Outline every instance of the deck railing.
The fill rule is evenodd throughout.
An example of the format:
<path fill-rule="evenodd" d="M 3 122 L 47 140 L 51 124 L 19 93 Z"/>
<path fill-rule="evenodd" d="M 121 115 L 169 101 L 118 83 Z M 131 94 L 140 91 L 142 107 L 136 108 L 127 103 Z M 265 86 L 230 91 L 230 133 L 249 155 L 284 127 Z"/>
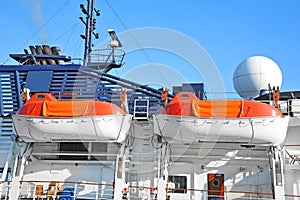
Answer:
<path fill-rule="evenodd" d="M 19 194 L 20 194 L 19 199 L 45 199 L 74 200 L 78 198 L 83 199 L 99 200 L 102 199 L 113 199 L 113 184 L 98 183 L 92 182 L 83 182 L 61 181 L 28 181 L 24 180 L 20 181 Z M 0 192 L 2 188 L 2 195 L 0 199 L 8 199 L 11 185 L 11 181 L 7 181 L 0 184 Z"/>
<path fill-rule="evenodd" d="M 92 199 L 96 200 L 105 199 L 113 199 L 113 192 L 114 186 L 113 184 L 89 182 L 54 181 L 33 181 L 35 180 L 28 181 L 24 180 L 21 181 L 20 194 L 20 199 L 45 199 L 74 200 L 78 198 L 83 199 Z M 265 192 L 257 192 L 225 190 L 224 193 L 218 193 L 218 191 L 211 191 L 193 188 L 167 188 L 166 191 L 167 196 L 166 199 L 170 199 L 172 195 L 178 199 L 191 199 L 195 196 L 200 196 L 205 199 L 217 197 L 226 200 L 235 199 L 268 200 L 273 199 L 273 193 Z M 142 193 L 148 199 L 157 199 L 157 188 L 151 187 L 129 185 L 124 193 L 124 198 L 131 199 L 140 198 Z M 11 185 L 11 181 L 8 181 L 0 183 L 0 191 L 1 199 L 7 200 L 9 196 L 9 190 Z M 300 194 L 285 194 L 286 200 L 300 198 Z M 180 191 L 182 193 L 176 193 L 176 191 Z M 209 193 L 214 193 L 214 195 L 209 195 Z M 138 192 L 139 196 L 135 196 Z"/>

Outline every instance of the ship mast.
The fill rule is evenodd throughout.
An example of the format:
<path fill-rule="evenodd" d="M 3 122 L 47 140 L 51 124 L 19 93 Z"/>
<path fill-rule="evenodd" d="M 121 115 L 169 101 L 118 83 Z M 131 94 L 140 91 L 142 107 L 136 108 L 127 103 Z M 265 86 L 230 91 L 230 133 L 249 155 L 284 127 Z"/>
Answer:
<path fill-rule="evenodd" d="M 93 43 L 92 45 L 93 36 L 97 39 L 99 38 L 99 34 L 94 32 L 94 31 L 96 28 L 96 19 L 94 15 L 94 11 L 96 14 L 96 16 L 100 16 L 100 11 L 95 9 L 94 4 L 95 0 L 87 0 L 87 10 L 83 4 L 80 4 L 80 8 L 83 14 L 84 14 L 86 18 L 85 21 L 83 17 L 79 17 L 79 18 L 83 23 L 85 26 L 85 35 L 80 35 L 81 38 L 85 40 L 84 57 L 84 65 L 86 66 L 90 59 L 90 52 L 91 54 Z"/>

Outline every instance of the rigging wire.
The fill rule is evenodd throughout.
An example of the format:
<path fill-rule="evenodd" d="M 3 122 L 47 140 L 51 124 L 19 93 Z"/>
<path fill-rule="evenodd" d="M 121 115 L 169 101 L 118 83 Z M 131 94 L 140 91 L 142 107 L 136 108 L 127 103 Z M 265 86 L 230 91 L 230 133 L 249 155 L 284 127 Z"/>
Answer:
<path fill-rule="evenodd" d="M 83 40 L 77 40 L 77 41 L 76 45 L 73 45 L 78 47 L 75 49 L 75 51 L 74 56 L 77 57 L 78 53 L 80 55 L 79 51 L 80 51 L 84 48 L 82 47 L 83 45 Z M 82 32 L 84 29 L 85 28 L 81 26 L 80 32 Z M 81 59 L 81 61 L 82 59 L 83 61 L 82 56 L 81 57 L 79 56 Z"/>
<path fill-rule="evenodd" d="M 146 60 L 153 65 L 156 70 L 161 74 L 163 79 L 164 79 L 165 83 L 169 83 L 169 82 L 162 72 L 161 71 L 157 65 L 158 64 L 155 64 L 149 55 L 145 50 L 135 38 L 133 34 L 129 31 L 129 29 L 126 25 L 121 18 L 113 8 L 111 4 L 107 1 L 109 0 L 105 0 L 106 3 L 109 7 L 113 13 L 117 18 L 124 28 L 128 31 L 130 36 L 139 48 L 144 56 L 145 56 Z"/>
<path fill-rule="evenodd" d="M 53 13 L 55 14 L 48 19 L 50 20 L 48 20 L 33 33 L 25 42 L 21 45 L 20 46 L 16 51 L 17 52 L 21 50 L 27 43 L 39 33 L 43 30 L 44 27 L 50 23 L 50 21 L 51 21 L 64 9 L 71 0 L 68 0 L 61 8 L 57 10 L 57 12 Z M 8 62 L 10 58 L 9 57 L 1 64 L 3 65 L 7 63 Z"/>
<path fill-rule="evenodd" d="M 67 45 L 71 37 L 74 32 L 75 28 L 78 26 L 79 22 L 76 23 L 76 24 L 72 26 L 59 36 L 51 41 L 49 42 L 53 43 L 59 40 L 60 39 L 69 32 L 71 31 L 71 33 L 66 42 L 67 43 L 64 48 L 66 48 Z"/>
<path fill-rule="evenodd" d="M 73 28 L 71 32 L 71 33 L 66 41 L 64 48 L 65 49 L 66 49 L 69 43 L 70 39 L 71 39 L 76 27 L 79 23 L 79 21 Z"/>
<path fill-rule="evenodd" d="M 43 28 L 49 24 L 60 12 L 64 9 L 71 0 L 68 0 L 62 7 L 55 12 L 53 16 L 52 16 L 41 26 L 28 38 L 29 39 L 25 41 L 17 50 L 18 51 L 24 47 L 27 43 L 39 33 L 43 30 Z"/>

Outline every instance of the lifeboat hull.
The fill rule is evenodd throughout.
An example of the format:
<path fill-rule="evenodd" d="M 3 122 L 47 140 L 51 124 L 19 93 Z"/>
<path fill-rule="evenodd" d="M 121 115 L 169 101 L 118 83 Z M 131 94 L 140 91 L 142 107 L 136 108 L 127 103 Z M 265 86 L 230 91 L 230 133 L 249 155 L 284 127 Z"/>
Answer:
<path fill-rule="evenodd" d="M 290 118 L 289 127 L 288 126 L 287 136 L 285 141 L 284 144 L 290 146 L 298 146 L 300 143 L 299 131 L 300 129 L 300 116 L 294 116 Z"/>
<path fill-rule="evenodd" d="M 201 118 L 189 116 L 175 116 L 164 114 L 157 114 L 154 119 L 155 129 L 154 128 L 156 134 L 161 135 L 170 143 L 191 143 L 200 141 L 223 142 L 236 142 L 256 144 L 272 144 L 276 145 L 280 144 L 285 140 L 289 121 L 289 117 L 273 116 L 268 117 L 246 118 Z"/>
<path fill-rule="evenodd" d="M 79 117 L 59 118 L 49 118 L 37 116 L 33 116 L 13 115 L 13 119 L 15 131 L 25 142 L 42 142 L 65 141 L 79 141 L 116 142 L 121 143 L 125 139 L 128 132 L 130 128 L 131 120 L 131 115 L 127 114 L 124 115 L 120 114 L 113 114 L 115 115 L 95 116 L 83 116 Z"/>

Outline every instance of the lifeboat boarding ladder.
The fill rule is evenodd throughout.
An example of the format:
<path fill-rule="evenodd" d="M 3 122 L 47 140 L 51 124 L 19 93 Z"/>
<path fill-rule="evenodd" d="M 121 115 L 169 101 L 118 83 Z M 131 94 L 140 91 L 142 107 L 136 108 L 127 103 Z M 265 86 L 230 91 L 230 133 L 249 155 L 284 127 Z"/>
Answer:
<path fill-rule="evenodd" d="M 133 115 L 134 119 L 141 120 L 147 120 L 149 116 L 149 100 L 145 99 L 135 99 L 134 102 L 134 111 Z"/>

